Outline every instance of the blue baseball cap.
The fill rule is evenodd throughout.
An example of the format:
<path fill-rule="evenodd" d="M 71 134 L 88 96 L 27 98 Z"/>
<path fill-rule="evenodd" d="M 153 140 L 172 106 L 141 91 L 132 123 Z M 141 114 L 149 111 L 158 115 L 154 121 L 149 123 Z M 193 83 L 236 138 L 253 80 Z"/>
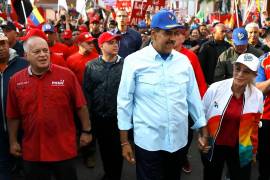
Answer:
<path fill-rule="evenodd" d="M 137 27 L 143 29 L 147 28 L 147 26 L 146 22 L 142 20 L 143 21 L 139 21 Z"/>
<path fill-rule="evenodd" d="M 248 43 L 248 36 L 247 31 L 243 28 L 237 28 L 235 29 L 234 30 L 232 36 L 233 43 L 238 46 L 239 45 L 247 45 Z"/>
<path fill-rule="evenodd" d="M 54 27 L 53 25 L 46 23 L 48 24 L 44 24 L 42 27 L 42 31 L 45 32 L 55 32 Z"/>
<path fill-rule="evenodd" d="M 162 9 L 153 16 L 152 19 L 150 27 L 153 28 L 157 28 L 165 30 L 167 30 L 177 28 L 181 27 L 180 26 L 180 25 L 177 21 L 177 19 L 175 15 L 173 13 L 166 9 Z"/>

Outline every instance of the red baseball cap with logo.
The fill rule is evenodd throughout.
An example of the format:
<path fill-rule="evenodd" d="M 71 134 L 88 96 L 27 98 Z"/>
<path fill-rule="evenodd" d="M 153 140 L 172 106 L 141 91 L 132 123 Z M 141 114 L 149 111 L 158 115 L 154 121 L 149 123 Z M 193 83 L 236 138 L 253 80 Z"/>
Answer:
<path fill-rule="evenodd" d="M 92 36 L 89 32 L 83 32 L 85 33 L 80 33 L 82 34 L 78 35 L 76 41 L 77 43 L 90 42 L 96 39 L 93 37 Z"/>
<path fill-rule="evenodd" d="M 106 42 L 110 41 L 114 39 L 119 40 L 121 39 L 121 36 L 117 34 L 114 34 L 110 32 L 105 32 L 101 34 L 98 39 L 98 45 L 100 46 L 105 42 Z"/>
<path fill-rule="evenodd" d="M 90 18 L 90 23 L 99 23 L 100 20 L 99 17 L 95 16 L 91 17 Z"/>
<path fill-rule="evenodd" d="M 29 29 L 25 36 L 21 37 L 20 36 L 20 40 L 25 41 L 29 39 L 31 37 L 36 36 L 40 37 L 45 40 L 47 41 L 48 39 L 46 35 L 42 30 L 34 28 L 35 29 Z"/>
<path fill-rule="evenodd" d="M 86 32 L 88 32 L 88 27 L 87 29 L 86 25 L 80 25 L 78 29 L 81 33 Z"/>
<path fill-rule="evenodd" d="M 68 29 L 64 31 L 62 35 L 62 38 L 65 39 L 71 39 L 72 37 L 72 31 Z"/>

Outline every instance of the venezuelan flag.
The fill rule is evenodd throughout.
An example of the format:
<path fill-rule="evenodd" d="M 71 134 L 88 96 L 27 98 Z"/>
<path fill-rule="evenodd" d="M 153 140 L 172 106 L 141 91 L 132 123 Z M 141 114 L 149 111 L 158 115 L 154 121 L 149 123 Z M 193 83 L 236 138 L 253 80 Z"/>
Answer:
<path fill-rule="evenodd" d="M 44 19 L 37 8 L 35 7 L 33 7 L 33 9 L 29 17 L 31 21 L 32 21 L 35 26 L 37 26 L 43 23 L 44 21 Z"/>

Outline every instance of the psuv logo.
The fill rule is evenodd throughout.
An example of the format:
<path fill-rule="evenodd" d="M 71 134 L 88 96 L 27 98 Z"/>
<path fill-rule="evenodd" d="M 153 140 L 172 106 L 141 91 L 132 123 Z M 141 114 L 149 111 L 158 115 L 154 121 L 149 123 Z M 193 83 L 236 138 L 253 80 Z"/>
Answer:
<path fill-rule="evenodd" d="M 64 80 L 61 80 L 57 81 L 53 81 L 51 82 L 51 86 L 64 86 Z"/>

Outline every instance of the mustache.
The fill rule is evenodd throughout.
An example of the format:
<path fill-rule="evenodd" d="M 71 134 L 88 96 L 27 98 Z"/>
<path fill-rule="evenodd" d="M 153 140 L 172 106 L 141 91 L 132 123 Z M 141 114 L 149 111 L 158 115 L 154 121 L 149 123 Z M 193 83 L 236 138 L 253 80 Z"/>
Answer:
<path fill-rule="evenodd" d="M 176 41 L 172 40 L 166 42 L 167 46 L 169 44 L 175 45 Z"/>

